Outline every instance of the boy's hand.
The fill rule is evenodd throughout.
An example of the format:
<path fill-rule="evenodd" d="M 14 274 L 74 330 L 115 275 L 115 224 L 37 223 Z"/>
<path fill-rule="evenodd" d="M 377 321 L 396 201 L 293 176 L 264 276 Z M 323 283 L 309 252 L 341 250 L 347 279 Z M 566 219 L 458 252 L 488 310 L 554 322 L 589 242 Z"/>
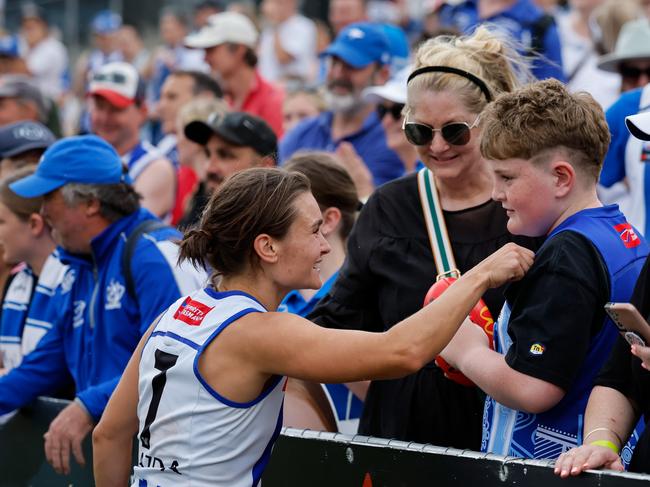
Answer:
<path fill-rule="evenodd" d="M 486 276 L 488 285 L 491 288 L 499 287 L 507 282 L 521 279 L 525 274 L 533 263 L 534 259 L 534 253 L 526 248 L 517 245 L 513 243 L 508 243 L 481 262 L 467 273 L 481 273 Z"/>
<path fill-rule="evenodd" d="M 614 451 L 606 447 L 595 445 L 585 445 L 572 449 L 564 453 L 557 459 L 554 470 L 555 474 L 563 478 L 569 477 L 570 475 L 575 476 L 586 470 L 591 469 L 603 468 L 620 471 L 624 470 L 621 459 Z"/>
<path fill-rule="evenodd" d="M 457 369 L 462 371 L 462 356 L 471 356 L 476 348 L 485 348 L 489 349 L 489 339 L 483 330 L 467 319 L 465 320 L 454 337 L 441 353 L 440 355 L 448 364 Z"/>

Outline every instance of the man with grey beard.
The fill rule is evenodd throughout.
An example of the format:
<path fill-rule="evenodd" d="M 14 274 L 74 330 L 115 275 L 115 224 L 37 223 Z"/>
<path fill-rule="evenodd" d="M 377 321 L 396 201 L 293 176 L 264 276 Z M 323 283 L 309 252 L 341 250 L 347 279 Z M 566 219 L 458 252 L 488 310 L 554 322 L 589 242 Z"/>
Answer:
<path fill-rule="evenodd" d="M 343 29 L 333 42 L 320 55 L 327 57 L 327 72 L 325 98 L 328 110 L 316 117 L 305 120 L 284 136 L 279 147 L 279 160 L 284 161 L 290 158 L 294 152 L 301 150 L 345 151 L 349 153 L 353 148 L 370 171 L 375 187 L 404 174 L 404 167 L 398 156 L 386 145 L 385 134 L 374 104 L 363 101 L 362 92 L 366 87 L 384 84 L 388 78 L 390 57 L 388 40 L 379 25 L 367 23 L 355 23 Z"/>

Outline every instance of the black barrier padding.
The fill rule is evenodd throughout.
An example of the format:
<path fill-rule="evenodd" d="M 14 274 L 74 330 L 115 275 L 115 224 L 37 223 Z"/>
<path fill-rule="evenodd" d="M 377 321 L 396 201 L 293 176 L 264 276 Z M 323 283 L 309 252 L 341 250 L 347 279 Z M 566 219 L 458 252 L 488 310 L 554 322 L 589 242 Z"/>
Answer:
<path fill-rule="evenodd" d="M 276 444 L 268 467 L 263 478 L 263 487 L 291 487 L 301 485 L 313 487 L 420 487 L 424 486 L 447 487 L 503 487 L 507 486 L 520 487 L 648 487 L 650 476 L 645 475 L 596 472 L 589 472 L 570 479 L 562 479 L 554 475 L 550 461 L 527 461 L 465 451 L 361 437 L 350 438 L 346 436 L 286 429 Z"/>
<path fill-rule="evenodd" d="M 69 401 L 43 398 L 37 400 L 33 405 L 23 408 L 6 423 L 0 426 L 0 487 L 67 487 L 72 486 L 77 487 L 94 485 L 92 470 L 91 440 L 89 435 L 83 443 L 84 456 L 87 463 L 85 468 L 80 467 L 73 458 L 71 462 L 71 474 L 67 476 L 57 474 L 45 460 L 43 435 L 47 430 L 50 423 L 63 408 L 68 405 Z"/>
<path fill-rule="evenodd" d="M 337 434 L 285 429 L 275 445 L 269 466 L 263 478 L 263 487 L 409 487 L 413 486 L 522 487 L 649 487 L 650 476 L 623 473 L 591 472 L 566 480 L 555 476 L 549 461 L 528 461 L 478 453 L 360 436 L 354 437 Z M 51 420 L 70 402 L 41 397 L 34 405 L 23 409 L 8 422 L 0 426 L 0 487 L 82 487 L 93 486 L 90 436 L 84 441 L 84 453 L 87 464 L 83 469 L 72 460 L 72 473 L 68 476 L 57 475 L 44 459 L 43 436 Z"/>

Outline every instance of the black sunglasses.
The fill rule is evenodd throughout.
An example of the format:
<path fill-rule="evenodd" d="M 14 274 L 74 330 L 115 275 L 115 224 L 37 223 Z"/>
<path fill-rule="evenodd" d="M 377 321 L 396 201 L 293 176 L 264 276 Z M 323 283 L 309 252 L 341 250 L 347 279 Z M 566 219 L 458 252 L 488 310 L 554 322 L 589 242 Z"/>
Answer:
<path fill-rule="evenodd" d="M 646 77 L 650 78 L 650 67 L 643 69 L 631 66 L 622 65 L 619 70 L 620 73 L 623 78 L 634 79 L 639 79 L 643 73 Z"/>
<path fill-rule="evenodd" d="M 434 132 L 440 132 L 444 140 L 449 144 L 459 146 L 465 145 L 471 140 L 471 129 L 479 124 L 480 114 L 471 125 L 465 122 L 454 122 L 446 124 L 439 129 L 436 129 L 426 124 L 414 122 L 407 122 L 405 117 L 402 128 L 409 143 L 418 146 L 422 146 L 429 145 L 432 141 L 434 136 Z"/>
<path fill-rule="evenodd" d="M 379 119 L 382 120 L 385 115 L 389 113 L 392 117 L 394 121 L 400 120 L 402 116 L 402 111 L 404 107 L 404 104 L 396 104 L 388 105 L 380 104 L 376 106 L 376 111 Z"/>

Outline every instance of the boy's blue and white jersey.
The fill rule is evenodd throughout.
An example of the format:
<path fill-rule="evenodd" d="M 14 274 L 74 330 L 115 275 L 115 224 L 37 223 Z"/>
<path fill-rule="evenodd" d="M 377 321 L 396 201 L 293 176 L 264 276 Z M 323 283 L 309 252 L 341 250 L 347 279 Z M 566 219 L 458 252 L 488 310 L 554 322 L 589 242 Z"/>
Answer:
<path fill-rule="evenodd" d="M 29 267 L 25 266 L 14 275 L 6 291 L 2 305 L 2 314 L 0 320 L 0 355 L 3 366 L 7 371 L 19 365 L 23 357 L 32 351 L 41 339 L 52 327 L 58 311 L 57 306 L 52 304 L 52 299 L 58 286 L 62 280 L 67 268 L 58 258 L 58 252 L 54 253 L 47 257 L 38 280 Z"/>
<path fill-rule="evenodd" d="M 280 376 L 272 378 L 266 390 L 256 399 L 247 403 L 236 403 L 222 396 L 209 385 L 198 369 L 198 360 L 205 349 L 229 325 L 247 313 L 267 311 L 256 299 L 242 292 L 217 292 L 209 288 L 180 299 L 169 308 L 156 326 L 143 350 L 139 366 L 139 400 L 138 407 L 139 429 L 139 451 L 138 462 L 134 469 L 135 481 L 132 486 L 169 487 L 173 486 L 248 487 L 257 485 L 270 456 L 272 446 L 281 429 L 285 378 Z"/>
<path fill-rule="evenodd" d="M 572 383 L 559 403 L 547 411 L 537 414 L 514 410 L 499 403 L 489 396 L 486 399 L 483 421 L 482 451 L 526 458 L 556 458 L 563 452 L 582 443 L 581 439 L 585 407 L 596 375 L 610 352 L 619 332 L 608 316 L 600 329 L 591 339 L 588 351 Z M 574 214 L 553 230 L 544 243 L 543 248 L 560 232 L 569 231 L 578 233 L 590 241 L 601 257 L 609 277 L 609 301 L 628 302 L 639 274 L 648 254 L 648 245 L 642 236 L 638 236 L 616 205 L 606 207 L 587 209 Z M 495 350 L 505 356 L 514 344 L 508 329 L 511 315 L 510 304 L 506 301 L 494 328 Z M 543 348 L 538 351 L 531 349 L 531 353 L 544 353 Z M 548 333 L 550 329 L 539 333 Z"/>

